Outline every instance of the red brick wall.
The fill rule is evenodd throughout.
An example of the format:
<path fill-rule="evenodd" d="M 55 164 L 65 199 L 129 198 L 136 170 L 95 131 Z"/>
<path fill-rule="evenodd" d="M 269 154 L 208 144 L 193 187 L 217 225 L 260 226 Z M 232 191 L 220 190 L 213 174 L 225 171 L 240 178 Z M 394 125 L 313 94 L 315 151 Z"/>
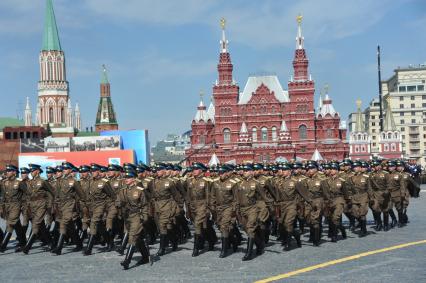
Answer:
<path fill-rule="evenodd" d="M 20 150 L 20 142 L 19 140 L 9 141 L 4 140 L 0 140 L 0 170 L 4 168 L 6 164 L 10 163 L 15 165 L 18 166 L 18 157 Z"/>

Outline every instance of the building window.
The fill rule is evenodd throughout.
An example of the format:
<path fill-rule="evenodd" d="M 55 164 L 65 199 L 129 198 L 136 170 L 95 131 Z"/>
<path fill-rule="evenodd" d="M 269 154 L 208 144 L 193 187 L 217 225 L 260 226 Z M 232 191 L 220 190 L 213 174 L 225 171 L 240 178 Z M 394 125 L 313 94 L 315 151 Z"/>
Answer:
<path fill-rule="evenodd" d="M 373 146 L 376 146 L 376 143 L 373 143 Z"/>
<path fill-rule="evenodd" d="M 402 97 L 401 95 L 399 98 L 400 101 L 403 101 L 404 99 L 403 95 Z"/>
<path fill-rule="evenodd" d="M 372 121 L 371 126 L 375 126 L 375 122 L 373 122 Z"/>
<path fill-rule="evenodd" d="M 403 109 L 404 108 L 404 104 L 400 104 L 400 108 Z"/>
<path fill-rule="evenodd" d="M 402 139 L 405 139 L 405 135 L 402 135 Z"/>
<path fill-rule="evenodd" d="M 304 125 L 300 125 L 299 128 L 299 139 L 301 139 L 302 140 L 307 138 L 307 127 Z"/>
<path fill-rule="evenodd" d="M 256 113 L 256 107 L 253 106 L 252 109 L 252 114 L 255 115 Z"/>
<path fill-rule="evenodd" d="M 402 132 L 406 131 L 405 130 L 405 127 L 401 127 L 400 130 Z"/>
<path fill-rule="evenodd" d="M 416 115 L 416 112 L 415 111 L 411 111 L 411 115 L 414 116 Z"/>
<path fill-rule="evenodd" d="M 410 98 L 413 102 L 415 100 L 415 96 L 411 96 Z"/>
<path fill-rule="evenodd" d="M 393 142 L 391 145 L 391 151 L 396 151 L 396 146 Z"/>
<path fill-rule="evenodd" d="M 372 139 L 375 140 L 376 140 L 376 136 L 372 136 Z"/>
<path fill-rule="evenodd" d="M 415 124 L 416 123 L 416 119 L 411 119 L 411 123 Z"/>
<path fill-rule="evenodd" d="M 372 114 L 371 119 L 375 119 L 375 116 L 373 115 Z"/>
<path fill-rule="evenodd" d="M 272 130 L 272 141 L 277 141 L 277 129 L 274 125 L 271 130 Z"/>
<path fill-rule="evenodd" d="M 424 91 L 424 85 L 418 85 L 417 87 L 417 91 Z"/>
<path fill-rule="evenodd" d="M 266 127 L 262 127 L 264 128 L 261 128 L 261 138 L 262 142 L 264 142 L 268 141 L 268 132 Z"/>
<path fill-rule="evenodd" d="M 60 116 L 61 120 L 61 123 L 65 123 L 65 120 L 64 109 L 65 108 L 61 107 L 61 113 L 60 111 L 61 118 Z"/>
<path fill-rule="evenodd" d="M 411 108 L 415 108 L 415 104 L 413 102 L 411 105 Z"/>
<path fill-rule="evenodd" d="M 205 136 L 204 135 L 200 135 L 199 140 L 199 144 L 200 144 L 204 145 L 205 143 Z"/>
<path fill-rule="evenodd" d="M 416 86 L 412 85 L 411 86 L 407 86 L 407 91 L 416 91 Z"/>
<path fill-rule="evenodd" d="M 399 92 L 405 92 L 406 90 L 406 86 L 399 86 Z"/>
<path fill-rule="evenodd" d="M 329 128 L 328 128 L 326 132 L 327 138 L 333 138 L 333 130 Z"/>
<path fill-rule="evenodd" d="M 271 109 L 272 114 L 276 113 L 275 112 L 275 106 L 272 106 Z"/>
<path fill-rule="evenodd" d="M 355 147 L 355 152 L 359 152 L 359 146 L 357 144 Z"/>
<path fill-rule="evenodd" d="M 400 121 L 400 124 L 405 124 L 405 122 L 402 118 Z"/>
<path fill-rule="evenodd" d="M 376 133 L 376 129 L 372 129 L 372 133 Z"/>
<path fill-rule="evenodd" d="M 252 141 L 255 142 L 257 141 L 257 130 L 258 129 L 254 128 L 252 130 Z"/>
<path fill-rule="evenodd" d="M 422 103 L 422 108 L 426 108 L 426 103 Z"/>
<path fill-rule="evenodd" d="M 49 109 L 49 123 L 53 123 L 54 119 L 53 118 L 53 109 L 51 106 Z"/>
<path fill-rule="evenodd" d="M 404 112 L 400 112 L 400 116 L 404 116 Z"/>
<path fill-rule="evenodd" d="M 389 151 L 389 148 L 388 144 L 384 144 L 384 151 Z"/>
<path fill-rule="evenodd" d="M 224 143 L 227 144 L 231 142 L 231 134 L 230 129 L 226 128 L 223 131 Z"/>

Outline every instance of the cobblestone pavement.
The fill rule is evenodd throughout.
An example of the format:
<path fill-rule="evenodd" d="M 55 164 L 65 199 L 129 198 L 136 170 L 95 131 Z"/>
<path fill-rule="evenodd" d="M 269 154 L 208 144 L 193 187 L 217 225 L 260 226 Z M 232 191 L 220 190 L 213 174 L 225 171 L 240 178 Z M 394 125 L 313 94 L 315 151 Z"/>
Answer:
<path fill-rule="evenodd" d="M 306 233 L 303 239 L 303 247 L 284 253 L 280 244 L 273 239 L 264 254 L 249 262 L 241 262 L 244 244 L 240 247 L 240 251 L 224 259 L 219 259 L 219 243 L 214 252 L 205 252 L 196 258 L 192 258 L 192 240 L 181 246 L 178 251 L 156 259 L 152 266 L 136 266 L 127 271 L 123 271 L 119 263 L 124 258 L 113 252 L 103 252 L 101 248 L 95 248 L 92 256 L 85 257 L 80 253 L 71 253 L 69 248 L 65 248 L 62 256 L 53 256 L 36 245 L 28 256 L 13 253 L 13 249 L 7 250 L 4 254 L 0 254 L 0 282 L 141 282 L 251 282 L 325 262 L 364 252 L 415 241 L 426 240 L 426 192 L 424 187 L 420 198 L 411 200 L 408 212 L 410 222 L 407 227 L 393 229 L 387 232 L 376 232 L 369 226 L 369 236 L 361 239 L 355 234 L 349 232 L 348 239 L 332 244 L 324 235 L 321 247 L 313 247 L 307 240 Z M 382 253 L 308 272 L 286 279 L 291 282 L 426 282 L 426 244 L 422 244 Z M 155 254 L 158 244 L 151 247 L 151 252 Z M 135 255 L 133 264 L 139 259 L 139 254 Z M 369 221 L 373 218 L 369 214 Z M 3 228 L 5 223 L 0 223 Z"/>

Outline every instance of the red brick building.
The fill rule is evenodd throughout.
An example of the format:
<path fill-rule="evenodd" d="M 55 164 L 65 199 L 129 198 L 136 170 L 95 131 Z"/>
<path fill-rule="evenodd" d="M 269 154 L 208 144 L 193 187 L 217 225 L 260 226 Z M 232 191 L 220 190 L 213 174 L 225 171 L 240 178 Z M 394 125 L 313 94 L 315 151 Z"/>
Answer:
<path fill-rule="evenodd" d="M 242 92 L 233 78 L 233 67 L 224 28 L 224 21 L 222 21 L 222 36 L 218 67 L 218 78 L 213 88 L 212 102 L 208 110 L 201 100 L 192 123 L 191 148 L 187 150 L 187 157 L 189 162 L 197 161 L 207 163 L 215 152 L 221 163 L 232 160 L 238 163 L 247 161 L 264 162 L 273 161 L 277 159 L 288 159 L 296 158 L 311 159 L 316 148 L 324 159 L 342 159 L 348 155 L 348 146 L 346 140 L 346 124 L 341 122 L 339 113 L 335 111 L 328 93 L 323 101 L 321 97 L 317 114 L 314 108 L 314 99 L 315 85 L 308 71 L 309 62 L 304 47 L 304 41 L 301 28 L 301 17 L 298 17 L 298 31 L 296 41 L 296 48 L 293 63 L 294 74 L 288 84 L 288 90 L 283 89 L 278 77 L 273 75 L 265 76 L 250 76 Z"/>

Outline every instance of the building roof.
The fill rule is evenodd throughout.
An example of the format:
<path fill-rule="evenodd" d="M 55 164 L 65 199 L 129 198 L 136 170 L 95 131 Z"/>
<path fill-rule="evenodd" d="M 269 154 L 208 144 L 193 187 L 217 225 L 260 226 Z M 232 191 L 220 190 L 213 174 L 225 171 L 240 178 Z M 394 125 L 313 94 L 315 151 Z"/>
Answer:
<path fill-rule="evenodd" d="M 11 127 L 24 126 L 24 121 L 16 118 L 6 117 L 0 117 L 0 131 L 2 131 L 4 127 Z"/>
<path fill-rule="evenodd" d="M 214 124 L 215 116 L 215 107 L 213 103 L 213 99 L 210 103 L 209 108 L 207 110 L 207 115 L 208 119 L 210 119 Z"/>
<path fill-rule="evenodd" d="M 288 91 L 284 90 L 279 81 L 277 76 L 273 75 L 268 75 L 266 76 L 251 76 L 249 77 L 245 86 L 243 92 L 240 93 L 239 100 L 238 104 L 246 104 L 251 100 L 252 94 L 256 92 L 257 88 L 263 83 L 270 91 L 274 93 L 276 99 L 280 102 L 288 102 L 289 100 Z"/>
<path fill-rule="evenodd" d="M 43 37 L 43 41 L 42 50 L 45 51 L 54 50 L 59 51 L 63 50 L 61 48 L 56 21 L 54 12 L 53 7 L 52 0 L 47 0 L 46 3 L 46 10 L 44 30 Z"/>
<path fill-rule="evenodd" d="M 201 99 L 198 108 L 197 106 L 197 110 L 196 114 L 194 118 L 195 121 L 198 122 L 202 121 L 207 122 L 209 118 L 207 113 L 206 108 L 202 100 Z"/>
<path fill-rule="evenodd" d="M 336 114 L 340 114 L 335 110 L 331 100 L 328 94 L 326 94 L 325 98 L 324 98 L 318 115 L 320 115 L 323 117 L 329 114 L 332 116 L 333 116 Z"/>

